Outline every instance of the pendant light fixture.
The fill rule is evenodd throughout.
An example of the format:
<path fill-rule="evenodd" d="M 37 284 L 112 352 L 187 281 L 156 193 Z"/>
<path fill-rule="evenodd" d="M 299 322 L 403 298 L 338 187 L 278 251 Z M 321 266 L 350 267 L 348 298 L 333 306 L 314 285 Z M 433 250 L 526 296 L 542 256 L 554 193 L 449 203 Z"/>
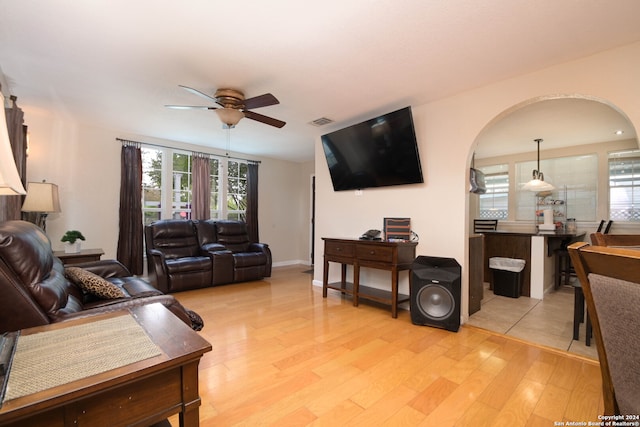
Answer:
<path fill-rule="evenodd" d="M 523 189 L 529 191 L 535 192 L 552 191 L 556 188 L 549 183 L 545 182 L 543 173 L 540 170 L 540 143 L 544 140 L 540 139 L 533 140 L 537 143 L 537 169 L 533 170 L 532 179 L 524 185 Z"/>

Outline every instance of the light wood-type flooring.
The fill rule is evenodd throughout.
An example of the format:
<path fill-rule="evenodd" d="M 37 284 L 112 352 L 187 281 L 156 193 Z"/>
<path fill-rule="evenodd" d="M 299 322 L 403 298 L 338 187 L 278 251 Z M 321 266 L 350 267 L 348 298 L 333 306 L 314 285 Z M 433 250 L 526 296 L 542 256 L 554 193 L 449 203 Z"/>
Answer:
<path fill-rule="evenodd" d="M 333 291 L 323 300 L 321 288 L 312 285 L 312 277 L 303 266 L 275 268 L 271 278 L 174 294 L 182 303 L 202 315 L 206 323 L 202 334 L 214 347 L 200 362 L 201 426 L 536 426 L 552 426 L 564 421 L 594 422 L 603 410 L 599 367 L 597 361 L 470 326 L 462 326 L 457 333 L 411 323 L 409 311 L 401 310 L 397 319 L 391 318 L 389 308 L 364 302 L 354 308 L 350 300 Z M 179 425 L 175 416 L 170 419 L 173 426 Z"/>

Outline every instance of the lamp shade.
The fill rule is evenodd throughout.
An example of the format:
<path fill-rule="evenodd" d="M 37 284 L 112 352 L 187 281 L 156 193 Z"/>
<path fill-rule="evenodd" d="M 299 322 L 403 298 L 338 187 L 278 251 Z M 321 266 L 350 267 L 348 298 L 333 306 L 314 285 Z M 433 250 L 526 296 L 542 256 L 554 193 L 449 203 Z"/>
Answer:
<path fill-rule="evenodd" d="M 59 202 L 58 187 L 56 184 L 45 182 L 29 182 L 27 185 L 27 193 L 22 208 L 22 212 L 33 212 L 44 213 L 59 212 L 61 211 Z"/>
<path fill-rule="evenodd" d="M 244 116 L 243 112 L 235 109 L 229 108 L 220 108 L 215 110 L 219 117 L 222 122 L 227 125 L 231 127 L 236 125 Z"/>
<path fill-rule="evenodd" d="M 6 120 L 6 115 L 4 111 L 4 97 L 0 92 L 0 99 L 3 111 L 2 110 L 0 121 L 0 195 L 24 195 L 26 192 L 20 178 L 16 165 L 11 147 Z"/>
<path fill-rule="evenodd" d="M 538 179 L 533 179 L 526 183 L 523 188 L 525 190 L 535 192 L 552 191 L 556 188 L 551 184 L 542 180 Z"/>

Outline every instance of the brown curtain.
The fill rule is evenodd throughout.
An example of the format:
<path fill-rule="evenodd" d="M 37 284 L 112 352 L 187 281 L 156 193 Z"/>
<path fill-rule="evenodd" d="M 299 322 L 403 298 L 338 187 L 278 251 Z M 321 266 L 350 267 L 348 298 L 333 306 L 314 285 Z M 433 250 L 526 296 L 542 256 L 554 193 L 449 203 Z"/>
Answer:
<path fill-rule="evenodd" d="M 193 153 L 192 178 L 192 207 L 191 211 L 192 215 L 192 219 L 199 220 L 206 220 L 210 218 L 210 199 L 211 195 L 210 174 L 210 161 L 208 155 L 201 153 Z"/>
<path fill-rule="evenodd" d="M 143 274 L 143 237 L 142 200 L 142 162 L 140 144 L 123 140 L 121 155 L 121 176 L 119 222 L 119 234 L 117 252 L 117 259 L 129 269 L 135 275 Z"/>
<path fill-rule="evenodd" d="M 258 164 L 250 162 L 248 165 L 247 176 L 247 197 L 246 220 L 247 228 L 250 242 L 259 242 L 258 217 Z"/>
<path fill-rule="evenodd" d="M 8 133 L 17 170 L 23 184 L 26 190 L 26 137 L 27 127 L 23 125 L 24 117 L 24 113 L 15 103 L 17 97 L 11 96 L 11 108 L 4 108 Z M 21 219 L 21 207 L 25 196 L 13 195 L 10 196 L 0 196 L 0 222 L 11 220 Z"/>

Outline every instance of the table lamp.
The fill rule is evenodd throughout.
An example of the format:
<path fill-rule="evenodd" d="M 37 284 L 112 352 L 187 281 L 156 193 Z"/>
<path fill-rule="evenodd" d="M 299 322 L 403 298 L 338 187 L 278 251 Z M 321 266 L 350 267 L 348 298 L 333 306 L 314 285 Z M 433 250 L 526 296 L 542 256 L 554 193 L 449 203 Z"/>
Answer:
<path fill-rule="evenodd" d="M 44 181 L 42 182 L 28 182 L 26 196 L 22 208 L 22 212 L 32 212 L 36 214 L 35 219 L 33 222 L 46 232 L 46 218 L 49 213 L 61 211 L 59 202 L 58 189 L 58 185 Z"/>

